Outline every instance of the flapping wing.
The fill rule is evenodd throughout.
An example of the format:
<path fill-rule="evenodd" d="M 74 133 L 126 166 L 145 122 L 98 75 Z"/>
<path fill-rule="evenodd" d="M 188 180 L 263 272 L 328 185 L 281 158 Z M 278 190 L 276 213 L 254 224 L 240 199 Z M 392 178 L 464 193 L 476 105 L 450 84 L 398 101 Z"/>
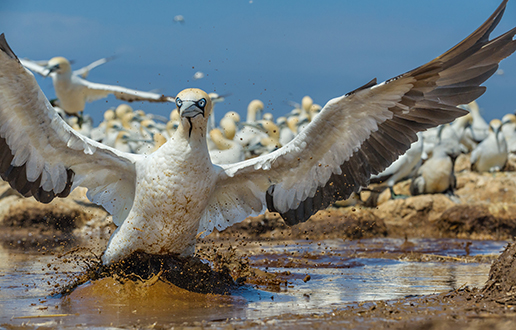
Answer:
<path fill-rule="evenodd" d="M 36 82 L 33 75 L 21 65 L 2 34 L 0 38 L 0 174 L 3 179 L 9 182 L 12 187 L 26 197 L 33 196 L 39 201 L 47 203 L 57 197 L 66 197 L 73 188 L 80 185 L 88 188 L 88 197 L 93 202 L 102 206 L 113 215 L 114 222 L 119 224 L 126 216 L 132 206 L 135 188 L 135 162 L 138 158 L 134 155 L 123 153 L 89 139 L 79 134 L 66 124 L 51 106 Z"/>
<path fill-rule="evenodd" d="M 87 78 L 91 70 L 116 58 L 115 56 L 111 56 L 111 57 L 102 58 L 93 62 L 86 66 L 73 72 L 74 75 L 80 76 L 83 78 Z"/>
<path fill-rule="evenodd" d="M 221 165 L 218 186 L 209 204 L 222 215 L 226 202 L 230 210 L 242 210 L 235 219 L 219 216 L 215 222 L 203 221 L 200 230 L 208 232 L 215 227 L 222 229 L 245 218 L 244 214 L 253 212 L 266 205 L 270 210 L 279 212 L 288 224 L 292 225 L 306 220 L 318 210 L 326 207 L 338 199 L 344 199 L 368 184 L 371 175 L 379 173 L 406 151 L 417 138 L 417 132 L 448 122 L 468 113 L 455 106 L 468 103 L 480 96 L 486 89 L 480 85 L 496 72 L 500 61 L 515 51 L 516 45 L 514 38 L 516 28 L 493 40 L 488 37 L 501 18 L 507 1 L 504 1 L 490 18 L 471 35 L 447 52 L 430 62 L 399 76 L 379 84 L 374 80 L 352 92 L 329 101 L 315 119 L 293 140 L 285 146 L 267 155 L 231 165 Z M 240 191 L 248 191 L 245 198 L 239 198 Z M 231 196 L 233 200 L 229 202 L 227 196 Z"/>
<path fill-rule="evenodd" d="M 129 102 L 136 101 L 161 102 L 175 102 L 175 98 L 161 94 L 149 92 L 145 92 L 114 85 L 109 85 L 90 82 L 82 79 L 74 75 L 74 79 L 80 79 L 82 84 L 88 88 L 87 97 L 88 102 L 94 101 L 105 97 L 110 94 L 114 94 L 115 98 Z"/>
<path fill-rule="evenodd" d="M 37 73 L 45 77 L 47 77 L 50 72 L 50 70 L 46 68 L 48 62 L 44 61 L 34 61 L 27 59 L 19 59 L 19 62 L 25 67 L 33 72 Z"/>

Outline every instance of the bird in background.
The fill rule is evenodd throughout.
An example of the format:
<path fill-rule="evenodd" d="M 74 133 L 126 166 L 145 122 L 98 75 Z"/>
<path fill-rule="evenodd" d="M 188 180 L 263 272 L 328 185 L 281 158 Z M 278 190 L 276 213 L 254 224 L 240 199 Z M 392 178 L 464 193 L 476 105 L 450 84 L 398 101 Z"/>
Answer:
<path fill-rule="evenodd" d="M 461 107 L 469 111 L 471 115 L 471 120 L 465 130 L 463 138 L 471 142 L 471 147 L 468 146 L 468 149 L 472 150 L 482 141 L 488 137 L 489 131 L 489 126 L 480 113 L 480 109 L 476 101 L 473 101 L 468 104 Z"/>
<path fill-rule="evenodd" d="M 419 132 L 417 133 L 418 139 L 411 144 L 410 148 L 388 167 L 380 173 L 371 177 L 370 183 L 379 183 L 382 185 L 387 185 L 390 191 L 392 199 L 406 196 L 397 195 L 394 191 L 393 188 L 396 183 L 408 177 L 414 171 L 416 167 L 420 165 L 423 157 L 424 141 L 423 133 Z M 424 158 L 426 158 L 425 154 Z"/>
<path fill-rule="evenodd" d="M 151 92 L 145 92 L 114 85 L 95 83 L 83 79 L 89 72 L 94 67 L 106 62 L 101 60 L 95 62 L 86 67 L 76 71 L 72 71 L 70 62 L 65 57 L 54 57 L 47 62 L 44 66 L 32 61 L 26 59 L 20 61 L 23 65 L 32 71 L 45 77 L 50 76 L 52 79 L 55 92 L 58 100 L 55 104 L 64 110 L 68 115 L 77 115 L 81 116 L 84 110 L 86 102 L 92 102 L 106 97 L 112 93 L 118 99 L 130 102 L 135 101 L 162 102 L 173 102 L 175 98 Z"/>
<path fill-rule="evenodd" d="M 22 66 L 2 35 L 0 41 L 0 176 L 24 196 L 32 196 L 42 202 L 49 202 L 56 197 L 65 197 L 77 186 L 87 187 L 87 197 L 94 203 L 101 205 L 110 213 L 117 228 L 112 235 L 102 258 L 104 264 L 116 263 L 137 250 L 151 254 L 168 254 L 191 255 L 195 250 L 196 240 L 209 234 L 215 229 L 222 230 L 266 209 L 280 214 L 286 224 L 293 225 L 308 220 L 314 213 L 340 199 L 344 199 L 368 185 L 370 176 L 382 172 L 416 141 L 418 132 L 449 122 L 468 112 L 456 106 L 470 102 L 486 92 L 481 84 L 497 71 L 498 63 L 516 50 L 515 28 L 490 41 L 489 36 L 502 17 L 507 1 L 505 0 L 484 24 L 456 46 L 428 63 L 381 83 L 375 79 L 348 93 L 330 100 L 304 129 L 286 145 L 268 154 L 236 163 L 215 165 L 210 160 L 206 137 L 208 120 L 213 105 L 207 92 L 189 87 L 176 95 L 175 102 L 180 117 L 178 127 L 168 141 L 150 155 L 140 155 L 122 152 L 92 140 L 76 132 L 53 109 L 31 74 Z"/>
<path fill-rule="evenodd" d="M 470 159 L 471 163 L 471 170 L 479 172 L 494 172 L 501 171 L 504 167 L 508 158 L 508 148 L 502 129 L 503 123 L 498 119 L 494 119 L 490 122 L 488 136 L 478 144 L 476 148 L 472 151 Z"/>
<path fill-rule="evenodd" d="M 511 153 L 516 153 L 516 118 L 515 114 L 511 113 L 503 116 L 502 121 L 502 126 L 501 130 L 503 134 L 507 144 L 508 151 Z"/>
<path fill-rule="evenodd" d="M 462 151 L 457 141 L 447 139 L 440 142 L 434 149 L 431 157 L 419 167 L 416 174 L 412 180 L 410 186 L 410 193 L 414 196 L 424 194 L 445 193 L 453 195 L 456 187 L 456 179 L 454 169 L 455 161 Z"/>

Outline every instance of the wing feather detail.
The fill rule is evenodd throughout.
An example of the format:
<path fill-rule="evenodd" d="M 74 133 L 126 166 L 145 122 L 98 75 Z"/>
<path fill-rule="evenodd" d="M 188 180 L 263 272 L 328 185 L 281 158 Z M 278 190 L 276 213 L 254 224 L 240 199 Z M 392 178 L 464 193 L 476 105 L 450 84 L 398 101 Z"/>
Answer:
<path fill-rule="evenodd" d="M 39 201 L 47 203 L 58 197 L 66 197 L 75 186 L 81 185 L 89 189 L 88 194 L 91 201 L 105 207 L 113 216 L 115 223 L 124 219 L 132 206 L 135 190 L 135 178 L 136 174 L 134 164 L 139 156 L 124 153 L 96 142 L 81 135 L 68 126 L 51 106 L 36 82 L 32 73 L 23 67 L 8 45 L 2 33 L 0 40 L 0 176 L 25 197 L 33 196 Z M 114 202 L 115 196 L 121 196 L 122 202 Z"/>
<path fill-rule="evenodd" d="M 223 170 L 219 177 L 219 183 L 224 186 L 230 183 L 241 187 L 252 181 L 265 196 L 265 202 L 269 210 L 279 212 L 287 224 L 292 225 L 306 220 L 318 210 L 326 207 L 338 199 L 344 199 L 368 184 L 370 176 L 381 172 L 407 150 L 417 138 L 416 133 L 441 124 L 447 123 L 467 113 L 456 106 L 471 102 L 485 92 L 485 87 L 479 86 L 498 70 L 498 63 L 516 50 L 515 28 L 492 40 L 488 38 L 502 17 L 507 1 L 505 0 L 484 24 L 464 40 L 439 57 L 415 69 L 376 85 L 375 80 L 341 97 L 329 101 L 315 119 L 290 143 L 270 154 L 239 163 L 222 166 Z"/>
<path fill-rule="evenodd" d="M 85 86 L 89 91 L 86 93 L 88 102 L 94 101 L 105 97 L 110 94 L 112 94 L 118 99 L 130 102 L 136 101 L 159 102 L 173 102 L 176 100 L 172 97 L 157 93 L 140 91 L 114 85 L 110 85 L 95 83 L 81 79 L 80 77 L 74 76 L 73 78 L 81 81 L 81 84 Z"/>

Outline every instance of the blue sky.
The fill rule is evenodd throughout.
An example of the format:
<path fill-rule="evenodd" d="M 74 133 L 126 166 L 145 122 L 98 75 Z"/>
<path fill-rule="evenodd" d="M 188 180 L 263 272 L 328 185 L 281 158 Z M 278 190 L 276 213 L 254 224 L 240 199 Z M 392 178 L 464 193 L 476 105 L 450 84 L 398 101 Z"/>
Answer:
<path fill-rule="evenodd" d="M 224 103 L 217 105 L 217 119 L 230 110 L 245 114 L 247 105 L 253 98 L 261 99 L 275 118 L 290 111 L 289 101 L 300 102 L 303 95 L 309 95 L 322 106 L 330 99 L 346 93 L 376 77 L 381 81 L 410 70 L 440 55 L 471 33 L 486 20 L 502 1 L 496 0 L 452 0 L 344 1 L 338 0 L 316 1 L 279 1 L 275 0 L 231 1 L 90 1 L 86 2 L 2 0 L 0 7 L 0 32 L 4 32 L 11 47 L 18 56 L 38 60 L 64 56 L 74 61 L 73 68 L 77 69 L 101 57 L 117 55 L 117 59 L 93 71 L 88 80 L 143 90 L 155 90 L 173 96 L 186 87 L 197 87 L 222 94 L 231 93 Z M 479 100 L 483 115 L 488 120 L 516 110 L 516 55 L 500 63 L 505 74 L 493 76 L 485 85 L 489 89 Z M 121 103 L 113 97 L 86 105 L 85 112 L 93 116 L 97 124 L 105 110 Z M 498 35 L 516 26 L 516 1 L 511 0 L 501 22 L 493 35 Z M 167 116 L 174 106 L 137 103 L 132 107 Z M 55 97 L 51 80 L 38 77 L 38 81 L 49 99 Z M 207 76 L 195 82 L 192 78 L 196 71 L 203 71 Z M 175 15 L 183 15 L 186 23 L 182 24 L 173 21 Z"/>

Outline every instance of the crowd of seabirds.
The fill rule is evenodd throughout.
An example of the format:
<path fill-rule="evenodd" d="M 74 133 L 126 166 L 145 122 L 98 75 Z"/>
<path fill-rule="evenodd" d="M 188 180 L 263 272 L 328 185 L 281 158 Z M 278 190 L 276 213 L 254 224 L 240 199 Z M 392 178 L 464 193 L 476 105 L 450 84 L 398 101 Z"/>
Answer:
<path fill-rule="evenodd" d="M 455 161 L 460 154 L 470 154 L 471 170 L 478 172 L 494 172 L 503 170 L 511 153 L 516 155 L 516 115 L 511 113 L 487 123 L 481 114 L 478 104 L 474 102 L 459 106 L 469 112 L 466 116 L 460 117 L 451 123 L 438 126 L 418 134 L 418 140 L 411 145 L 410 149 L 381 173 L 372 177 L 370 182 L 389 188 L 393 198 L 399 197 L 393 190 L 393 186 L 401 180 L 412 179 L 410 190 L 412 195 L 435 193 L 453 193 L 456 182 L 454 170 Z M 48 61 L 33 61 L 22 58 L 21 63 L 32 71 L 52 78 L 58 99 L 52 101 L 54 108 L 73 129 L 94 140 L 124 152 L 140 154 L 150 154 L 162 146 L 173 134 L 181 123 L 178 109 L 172 110 L 168 118 L 138 110 L 125 103 L 106 111 L 102 122 L 95 127 L 91 116 L 82 114 L 86 103 L 113 94 L 119 99 L 130 101 L 173 102 L 174 98 L 150 92 L 142 92 L 113 85 L 96 84 L 85 80 L 91 69 L 108 62 L 111 58 L 100 59 L 81 69 L 72 72 L 70 62 L 62 57 L 56 57 Z M 217 125 L 215 118 L 216 104 L 222 102 L 227 96 L 209 93 L 214 108 L 208 122 L 207 144 L 213 164 L 230 164 L 269 153 L 285 145 L 301 132 L 318 114 L 322 107 L 314 102 L 310 96 L 303 97 L 300 104 L 291 101 L 293 109 L 286 115 L 275 118 L 272 113 L 266 112 L 262 101 L 255 99 L 249 103 L 245 120 L 235 111 L 226 112 Z M 78 98 L 74 93 L 83 94 Z"/>

